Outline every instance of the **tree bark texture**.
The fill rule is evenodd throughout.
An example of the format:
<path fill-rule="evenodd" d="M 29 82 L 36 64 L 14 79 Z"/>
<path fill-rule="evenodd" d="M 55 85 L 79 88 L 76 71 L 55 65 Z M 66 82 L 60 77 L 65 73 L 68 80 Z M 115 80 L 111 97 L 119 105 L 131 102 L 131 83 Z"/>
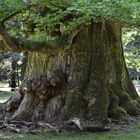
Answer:
<path fill-rule="evenodd" d="M 28 63 L 26 71 L 26 77 L 19 89 L 19 95 L 18 99 L 20 103 L 15 107 L 13 109 L 12 99 L 8 100 L 5 104 L 5 108 L 9 108 L 7 112 L 13 112 L 10 119 L 19 120 L 41 120 L 51 122 L 62 120 L 66 120 L 74 117 L 78 117 L 86 119 L 90 119 L 97 118 L 101 119 L 109 117 L 119 118 L 128 114 L 131 115 L 137 115 L 139 112 L 139 98 L 132 83 L 127 70 L 123 54 L 123 51 L 121 39 L 121 27 L 119 24 L 99 23 L 93 23 L 85 27 L 82 27 L 78 33 L 73 39 L 71 48 L 57 52 L 54 56 L 46 53 L 30 52 L 28 59 Z"/>

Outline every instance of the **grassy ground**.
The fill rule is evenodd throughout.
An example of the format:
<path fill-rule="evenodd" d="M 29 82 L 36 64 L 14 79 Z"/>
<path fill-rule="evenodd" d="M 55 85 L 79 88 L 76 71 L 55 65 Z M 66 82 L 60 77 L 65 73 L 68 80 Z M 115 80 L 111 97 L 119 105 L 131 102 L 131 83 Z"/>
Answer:
<path fill-rule="evenodd" d="M 85 134 L 79 133 L 67 133 L 55 134 L 46 132 L 46 133 L 41 134 L 37 135 L 21 134 L 16 135 L 10 134 L 0 134 L 0 140 L 8 139 L 10 140 L 14 139 L 12 140 L 140 140 L 140 129 L 134 132 L 129 133 L 117 132 L 100 133 L 83 133 Z"/>
<path fill-rule="evenodd" d="M 0 140 L 140 140 L 140 121 L 134 128 L 132 131 L 128 132 L 119 131 L 115 131 L 103 133 L 64 133 L 56 134 L 50 133 L 48 132 L 37 135 L 26 134 L 18 134 L 6 133 L 0 132 Z M 0 92 L 0 103 L 1 103 L 7 100 L 13 93 L 9 92 Z"/>
<path fill-rule="evenodd" d="M 9 87 L 9 84 L 7 83 L 1 83 L 0 81 L 0 88 L 5 88 Z"/>
<path fill-rule="evenodd" d="M 6 101 L 9 97 L 13 95 L 13 93 L 11 92 L 0 92 L 0 103 L 2 103 Z"/>

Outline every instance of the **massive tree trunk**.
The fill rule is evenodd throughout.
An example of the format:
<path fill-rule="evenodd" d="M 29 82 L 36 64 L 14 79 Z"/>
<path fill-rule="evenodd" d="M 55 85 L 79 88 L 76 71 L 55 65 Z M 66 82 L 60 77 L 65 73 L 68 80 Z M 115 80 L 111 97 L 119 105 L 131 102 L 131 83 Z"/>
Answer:
<path fill-rule="evenodd" d="M 77 35 L 73 38 L 72 47 L 66 50 L 60 50 L 56 55 L 50 55 L 46 53 L 30 53 L 28 59 L 28 63 L 26 71 L 26 78 L 20 87 L 18 96 L 16 94 L 16 101 L 14 97 L 5 103 L 5 108 L 8 112 L 12 112 L 11 119 L 18 120 L 34 120 L 34 119 L 47 121 L 48 122 L 52 122 L 62 120 L 66 120 L 75 117 L 86 119 L 90 119 L 97 118 L 101 119 L 111 117 L 119 118 L 126 115 L 126 114 L 135 115 L 139 112 L 139 98 L 132 83 L 127 70 L 123 54 L 123 50 L 121 40 L 121 28 L 119 24 L 99 23 L 92 23 L 91 25 L 81 28 Z"/>

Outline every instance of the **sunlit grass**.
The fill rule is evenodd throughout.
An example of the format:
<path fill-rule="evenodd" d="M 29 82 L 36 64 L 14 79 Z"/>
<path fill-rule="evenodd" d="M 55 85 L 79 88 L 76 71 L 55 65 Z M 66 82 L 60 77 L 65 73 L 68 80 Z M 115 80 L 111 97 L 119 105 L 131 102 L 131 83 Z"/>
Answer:
<path fill-rule="evenodd" d="M 0 81 L 0 88 L 5 88 L 9 87 L 9 84 L 7 83 L 1 83 Z"/>
<path fill-rule="evenodd" d="M 0 103 L 2 103 L 8 100 L 8 97 L 9 99 L 11 95 L 12 97 L 13 93 L 14 92 L 0 92 Z"/>

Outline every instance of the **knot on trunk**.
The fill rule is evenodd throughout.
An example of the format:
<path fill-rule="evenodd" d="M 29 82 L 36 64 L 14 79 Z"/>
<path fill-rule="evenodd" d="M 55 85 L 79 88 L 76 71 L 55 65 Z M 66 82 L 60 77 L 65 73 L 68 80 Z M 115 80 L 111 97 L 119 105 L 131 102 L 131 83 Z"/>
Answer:
<path fill-rule="evenodd" d="M 46 75 L 32 75 L 32 76 L 25 79 L 20 87 L 19 91 L 21 95 L 22 94 L 25 94 L 23 93 L 30 94 L 31 94 L 39 96 L 40 99 L 44 99 L 48 98 L 47 99 L 55 96 L 55 91 L 63 85 L 64 79 L 64 73 L 60 70 L 55 70 L 51 72 L 50 72 Z"/>

